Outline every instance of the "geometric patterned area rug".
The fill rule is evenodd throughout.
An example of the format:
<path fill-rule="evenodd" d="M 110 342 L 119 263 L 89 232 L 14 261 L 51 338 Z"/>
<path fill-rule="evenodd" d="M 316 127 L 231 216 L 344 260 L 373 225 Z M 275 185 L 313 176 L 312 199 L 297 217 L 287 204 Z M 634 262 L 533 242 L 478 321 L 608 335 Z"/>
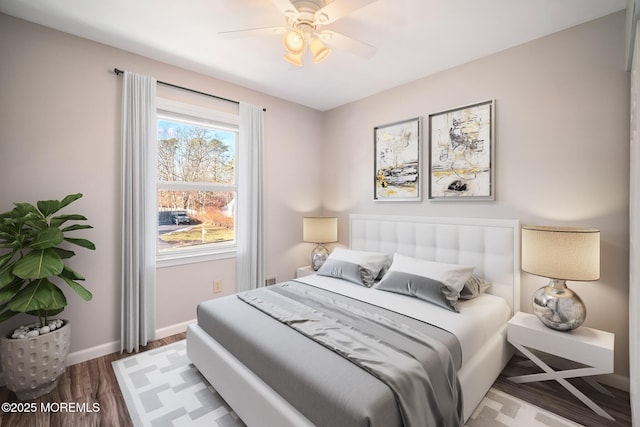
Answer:
<path fill-rule="evenodd" d="M 467 422 L 465 426 L 470 427 L 500 427 L 507 426 L 530 427 L 576 427 L 582 425 L 530 404 L 496 389 L 492 387 L 483 399 Z"/>
<path fill-rule="evenodd" d="M 207 381 L 191 363 L 186 354 L 186 342 L 184 340 L 112 362 L 116 377 L 134 425 L 142 427 L 181 426 L 189 427 L 198 426 L 239 427 L 245 425 Z M 492 388 L 487 394 L 466 424 L 465 427 L 575 427 L 580 425 Z"/>
<path fill-rule="evenodd" d="M 235 427 L 245 425 L 192 364 L 186 354 L 186 342 L 184 340 L 140 353 L 112 362 L 113 368 L 133 423 L 135 427 L 204 426 Z"/>

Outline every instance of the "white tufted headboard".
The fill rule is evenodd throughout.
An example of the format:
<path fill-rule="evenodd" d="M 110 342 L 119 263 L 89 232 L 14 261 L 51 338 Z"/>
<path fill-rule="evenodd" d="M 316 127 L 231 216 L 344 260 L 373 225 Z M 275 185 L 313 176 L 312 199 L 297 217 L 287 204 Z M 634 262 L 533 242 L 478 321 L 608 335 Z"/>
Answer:
<path fill-rule="evenodd" d="M 475 266 L 474 272 L 492 283 L 489 293 L 505 298 L 512 309 L 513 313 L 519 311 L 520 301 L 520 226 L 518 220 L 502 219 L 415 217 L 379 215 L 350 214 L 350 245 L 351 249 L 391 253 L 397 253 L 426 260 Z"/>

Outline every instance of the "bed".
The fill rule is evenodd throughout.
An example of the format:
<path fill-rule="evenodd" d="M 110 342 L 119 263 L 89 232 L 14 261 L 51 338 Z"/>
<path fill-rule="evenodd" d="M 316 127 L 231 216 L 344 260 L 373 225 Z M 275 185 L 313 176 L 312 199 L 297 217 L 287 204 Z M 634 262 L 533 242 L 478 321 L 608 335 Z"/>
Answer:
<path fill-rule="evenodd" d="M 198 309 L 198 323 L 189 326 L 187 332 L 187 353 L 194 364 L 246 424 L 252 426 L 354 425 L 402 425 L 403 416 L 386 384 L 329 349 L 234 296 L 203 302 Z M 519 311 L 519 224 L 517 220 L 354 215 L 349 218 L 350 250 L 444 263 L 474 266 L 473 272 L 492 284 L 482 296 L 458 304 L 458 312 L 443 309 L 415 298 L 348 283 L 333 277 L 312 275 L 281 285 L 306 292 L 343 295 L 339 297 L 381 306 L 395 313 L 408 311 L 417 322 L 428 322 L 451 332 L 458 338 L 461 354 L 456 369 L 462 397 L 461 419 L 466 421 L 511 357 L 512 349 L 506 340 L 506 323 L 513 313 Z M 287 358 L 291 363 L 278 362 Z"/>

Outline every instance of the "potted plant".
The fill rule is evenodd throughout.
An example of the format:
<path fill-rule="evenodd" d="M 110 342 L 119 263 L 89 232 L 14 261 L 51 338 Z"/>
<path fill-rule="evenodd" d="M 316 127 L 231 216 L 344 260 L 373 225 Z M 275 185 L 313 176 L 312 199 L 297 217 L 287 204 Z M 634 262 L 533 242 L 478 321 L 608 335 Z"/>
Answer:
<path fill-rule="evenodd" d="M 79 222 L 88 220 L 83 216 L 76 214 L 57 214 L 61 210 L 83 196 L 80 194 L 71 194 L 60 200 L 39 200 L 35 206 L 29 203 L 16 203 L 12 210 L 0 214 L 0 323 L 19 313 L 26 313 L 37 317 L 38 321 L 30 325 L 24 326 L 0 338 L 0 360 L 7 388 L 15 392 L 19 400 L 32 399 L 47 393 L 56 387 L 58 378 L 64 371 L 69 347 L 70 329 L 69 322 L 50 318 L 59 314 L 67 307 L 66 297 L 58 285 L 67 285 L 84 300 L 91 300 L 92 294 L 78 282 L 85 279 L 65 262 L 76 254 L 68 248 L 75 246 L 95 250 L 95 245 L 87 239 L 68 236 L 72 232 L 93 227 Z"/>

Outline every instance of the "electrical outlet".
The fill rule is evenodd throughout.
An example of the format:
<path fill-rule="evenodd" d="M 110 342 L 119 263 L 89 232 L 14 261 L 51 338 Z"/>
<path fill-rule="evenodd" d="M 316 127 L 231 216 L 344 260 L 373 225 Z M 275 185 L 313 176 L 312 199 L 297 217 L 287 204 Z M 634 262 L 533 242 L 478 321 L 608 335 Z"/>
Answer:
<path fill-rule="evenodd" d="M 213 282 L 213 292 L 216 293 L 220 293 L 222 290 L 222 283 L 220 279 L 215 279 Z"/>

